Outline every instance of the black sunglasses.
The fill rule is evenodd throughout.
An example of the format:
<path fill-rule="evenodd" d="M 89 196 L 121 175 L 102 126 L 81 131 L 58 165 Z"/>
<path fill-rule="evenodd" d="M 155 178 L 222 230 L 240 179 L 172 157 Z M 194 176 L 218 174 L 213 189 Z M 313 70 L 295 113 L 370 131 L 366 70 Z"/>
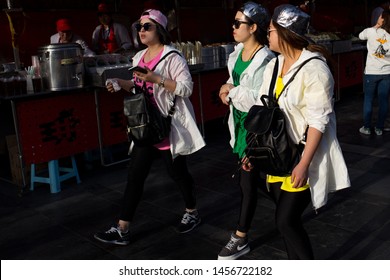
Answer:
<path fill-rule="evenodd" d="M 143 25 L 139 23 L 138 22 L 135 26 L 135 27 L 138 33 L 139 32 L 140 32 L 142 28 L 146 31 L 149 31 L 152 26 L 155 26 L 155 24 L 149 23 L 144 23 Z"/>
<path fill-rule="evenodd" d="M 251 25 L 251 23 L 243 21 L 238 20 L 234 20 L 233 23 L 233 25 L 235 29 L 239 29 L 241 24 L 244 24 Z"/>

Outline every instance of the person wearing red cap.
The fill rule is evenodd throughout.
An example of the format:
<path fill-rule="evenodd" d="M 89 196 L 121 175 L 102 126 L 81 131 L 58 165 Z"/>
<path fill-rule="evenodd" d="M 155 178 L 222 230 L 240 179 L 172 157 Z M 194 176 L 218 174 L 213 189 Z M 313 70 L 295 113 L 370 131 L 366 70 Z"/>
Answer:
<path fill-rule="evenodd" d="M 79 43 L 82 48 L 84 52 L 84 55 L 93 55 L 94 53 L 89 48 L 86 42 L 78 35 L 73 32 L 72 29 L 69 19 L 63 18 L 58 20 L 57 19 L 56 25 L 57 29 L 57 33 L 51 36 L 50 40 L 50 44 L 65 43 Z"/>
<path fill-rule="evenodd" d="M 127 28 L 123 25 L 114 21 L 112 17 L 112 13 L 110 8 L 107 4 L 101 3 L 98 7 L 98 16 L 100 24 L 95 29 L 93 32 L 92 39 L 93 50 L 98 54 L 111 53 L 116 53 L 127 50 L 131 49 L 132 45 L 130 36 Z"/>

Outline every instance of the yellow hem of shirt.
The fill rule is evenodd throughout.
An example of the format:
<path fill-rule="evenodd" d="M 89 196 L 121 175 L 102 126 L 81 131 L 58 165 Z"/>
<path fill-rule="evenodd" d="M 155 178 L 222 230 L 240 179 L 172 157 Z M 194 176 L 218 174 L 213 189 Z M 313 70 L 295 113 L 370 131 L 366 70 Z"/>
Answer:
<path fill-rule="evenodd" d="M 282 182 L 281 189 L 288 192 L 298 192 L 303 191 L 309 188 L 309 184 L 306 184 L 305 186 L 298 188 L 293 188 L 293 184 L 291 180 L 291 176 L 283 177 L 277 176 L 267 175 L 267 182 L 269 183 L 273 183 Z"/>

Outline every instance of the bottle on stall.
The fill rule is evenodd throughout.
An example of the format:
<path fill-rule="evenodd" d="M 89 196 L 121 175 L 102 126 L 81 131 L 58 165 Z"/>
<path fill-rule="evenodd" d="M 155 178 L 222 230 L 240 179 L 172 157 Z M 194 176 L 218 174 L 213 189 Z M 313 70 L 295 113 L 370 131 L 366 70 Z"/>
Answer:
<path fill-rule="evenodd" d="M 40 73 L 35 73 L 32 78 L 33 92 L 36 93 L 41 92 L 43 87 L 42 83 L 42 79 L 40 75 L 38 74 Z"/>
<path fill-rule="evenodd" d="M 26 74 L 21 72 L 19 72 L 16 78 L 17 82 L 17 88 L 16 95 L 23 95 L 27 93 L 27 81 Z"/>

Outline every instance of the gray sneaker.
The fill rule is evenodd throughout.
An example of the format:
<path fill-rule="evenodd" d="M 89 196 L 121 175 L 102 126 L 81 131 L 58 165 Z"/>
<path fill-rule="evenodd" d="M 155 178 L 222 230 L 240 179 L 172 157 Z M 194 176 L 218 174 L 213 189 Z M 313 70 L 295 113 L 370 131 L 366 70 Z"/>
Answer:
<path fill-rule="evenodd" d="M 233 233 L 232 234 L 230 240 L 220 252 L 218 256 L 218 260 L 234 260 L 250 252 L 250 249 L 247 237 L 242 238 Z"/>
<path fill-rule="evenodd" d="M 130 232 L 128 231 L 125 233 L 121 231 L 120 230 L 116 225 L 116 227 L 112 226 L 110 229 L 104 232 L 99 232 L 95 234 L 94 233 L 94 238 L 102 242 L 107 243 L 119 245 L 128 245 L 130 241 Z"/>
<path fill-rule="evenodd" d="M 376 128 L 375 129 L 375 133 L 377 136 L 381 136 L 383 133 L 382 129 Z"/>
<path fill-rule="evenodd" d="M 366 135 L 370 135 L 371 133 L 371 129 L 369 128 L 367 128 L 363 126 L 363 128 L 362 126 L 359 130 L 360 133 Z"/>
<path fill-rule="evenodd" d="M 177 229 L 178 232 L 181 233 L 186 233 L 194 229 L 201 221 L 201 219 L 197 210 L 193 210 L 195 211 L 189 212 L 185 211 L 181 221 Z"/>

